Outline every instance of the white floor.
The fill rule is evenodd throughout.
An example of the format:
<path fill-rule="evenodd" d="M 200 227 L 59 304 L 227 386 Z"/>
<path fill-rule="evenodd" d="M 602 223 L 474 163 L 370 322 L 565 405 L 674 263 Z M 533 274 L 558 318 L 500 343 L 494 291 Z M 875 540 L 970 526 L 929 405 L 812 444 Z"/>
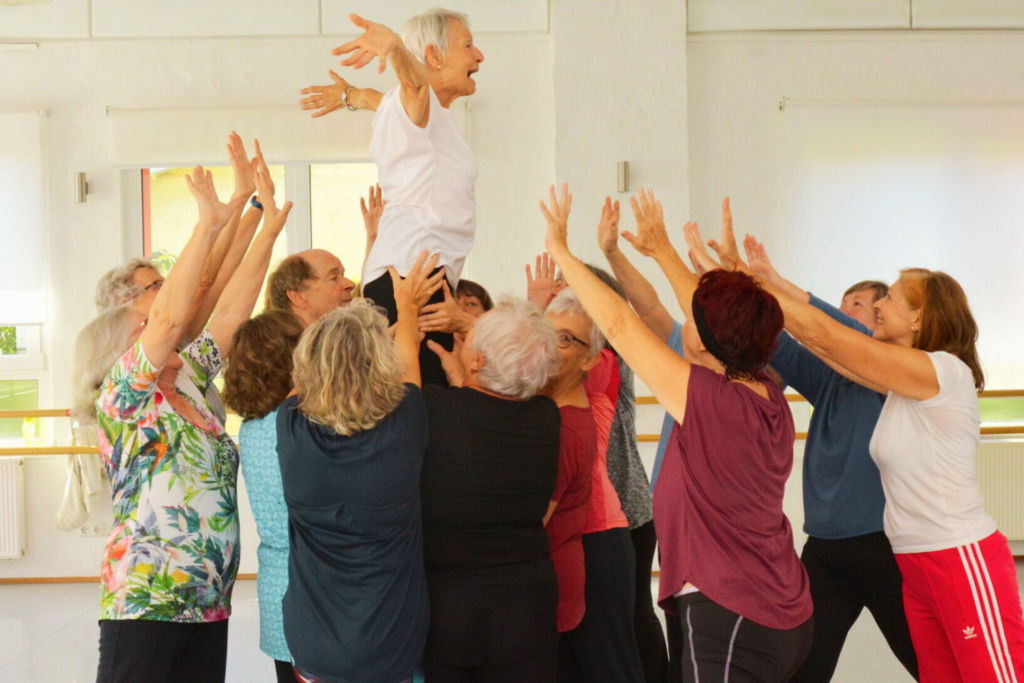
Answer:
<path fill-rule="evenodd" d="M 98 587 L 93 584 L 0 586 L 0 683 L 94 683 L 98 657 Z M 229 634 L 228 681 L 248 683 L 273 683 L 275 679 L 271 660 L 258 650 L 259 624 L 255 581 L 240 581 L 236 586 Z M 913 681 L 896 662 L 870 617 L 866 613 L 852 629 L 834 681 L 838 683 L 903 683 Z M 1018 561 L 1018 585 L 1024 585 L 1024 563 Z M 658 591 L 656 579 L 651 588 Z"/>

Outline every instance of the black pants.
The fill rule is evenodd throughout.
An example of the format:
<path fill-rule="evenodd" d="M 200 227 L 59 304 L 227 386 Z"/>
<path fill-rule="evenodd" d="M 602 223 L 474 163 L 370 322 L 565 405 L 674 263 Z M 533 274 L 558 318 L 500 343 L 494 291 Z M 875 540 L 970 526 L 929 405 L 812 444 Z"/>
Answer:
<path fill-rule="evenodd" d="M 278 660 L 274 660 L 276 677 L 277 683 L 295 683 L 296 679 L 293 666 L 290 662 L 286 662 Z"/>
<path fill-rule="evenodd" d="M 783 683 L 788 681 L 807 656 L 811 648 L 814 626 L 813 617 L 794 629 L 784 630 L 771 629 L 751 621 L 713 602 L 700 593 L 693 593 L 675 598 L 684 635 L 682 665 L 682 680 L 687 683 L 702 681 L 728 681 L 732 683 Z"/>
<path fill-rule="evenodd" d="M 669 656 L 669 668 L 668 679 L 669 683 L 682 683 L 683 631 L 680 620 L 666 614 L 666 626 Z"/>
<path fill-rule="evenodd" d="M 574 630 L 561 634 L 558 652 L 558 683 L 644 683 L 643 672 L 634 632 L 635 586 L 635 557 L 629 530 L 624 528 L 582 535 L 585 557 L 585 592 L 586 610 L 582 621 Z"/>
<path fill-rule="evenodd" d="M 425 677 L 431 683 L 554 683 L 556 679 L 558 639 L 556 622 L 558 598 L 557 581 L 552 567 L 550 580 L 508 584 L 491 587 L 460 587 L 457 582 L 445 581 L 447 585 L 440 587 L 437 580 L 429 577 L 431 618 L 425 654 Z"/>
<path fill-rule="evenodd" d="M 450 352 L 454 347 L 454 335 L 445 333 L 432 332 L 427 334 L 421 344 L 419 358 L 422 383 L 447 387 L 448 381 L 438 356 L 428 348 L 426 341 L 434 341 Z M 384 275 L 364 285 L 362 289 L 362 294 L 387 311 L 389 325 L 394 325 L 397 321 L 397 309 L 394 297 L 393 283 L 388 272 Z M 429 299 L 428 304 L 444 302 L 443 290 L 439 290 Z M 455 290 L 449 283 L 450 289 Z"/>
<path fill-rule="evenodd" d="M 902 593 L 902 577 L 889 542 L 883 531 L 848 539 L 830 540 L 809 537 L 802 551 L 802 560 L 810 578 L 810 589 L 814 605 L 814 640 L 812 652 L 792 680 L 803 683 L 826 683 L 831 680 L 848 632 L 866 606 L 869 610 L 893 652 L 911 676 L 919 680 L 917 660 L 907 624 Z"/>
<path fill-rule="evenodd" d="M 144 620 L 100 620 L 99 660 L 97 683 L 215 683 L 225 681 L 228 638 L 228 621 L 194 624 Z"/>
<path fill-rule="evenodd" d="M 653 520 L 630 531 L 636 562 L 635 575 L 636 579 L 635 594 L 634 625 L 635 636 L 646 683 L 667 683 L 668 669 L 668 658 L 664 633 L 660 622 L 655 613 L 651 589 L 651 575 L 657 539 Z"/>

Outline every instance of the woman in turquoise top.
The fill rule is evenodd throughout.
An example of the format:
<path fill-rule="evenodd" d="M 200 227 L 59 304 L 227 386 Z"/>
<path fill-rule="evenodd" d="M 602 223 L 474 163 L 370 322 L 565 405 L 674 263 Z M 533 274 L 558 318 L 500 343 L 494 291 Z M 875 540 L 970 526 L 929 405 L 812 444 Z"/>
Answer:
<path fill-rule="evenodd" d="M 285 639 L 282 617 L 282 600 L 288 585 L 289 540 L 288 535 L 288 513 L 284 498 L 277 448 L 276 418 L 277 409 L 292 389 L 292 354 L 303 331 L 302 325 L 292 313 L 283 311 L 264 312 L 240 326 L 234 337 L 226 371 L 224 398 L 227 404 L 244 419 L 239 435 L 241 466 L 260 541 L 258 549 L 259 570 L 257 583 L 260 613 L 260 650 L 274 659 L 278 681 L 293 683 L 292 659 Z"/>

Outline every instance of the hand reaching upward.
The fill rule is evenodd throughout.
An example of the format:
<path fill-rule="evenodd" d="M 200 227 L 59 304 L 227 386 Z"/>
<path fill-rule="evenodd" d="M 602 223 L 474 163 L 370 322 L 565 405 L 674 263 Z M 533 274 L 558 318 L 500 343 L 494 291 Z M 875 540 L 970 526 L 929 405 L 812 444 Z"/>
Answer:
<path fill-rule="evenodd" d="M 542 310 L 546 309 L 548 305 L 555 297 L 559 290 L 559 284 L 555 278 L 556 266 L 554 259 L 545 253 L 536 257 L 536 277 L 531 271 L 530 265 L 526 264 L 527 290 L 527 299 L 536 305 Z"/>
<path fill-rule="evenodd" d="M 256 189 L 252 163 L 248 157 L 241 138 L 236 132 L 232 131 L 229 137 L 229 143 L 227 147 L 234 176 L 234 191 L 231 199 L 242 197 L 246 202 L 252 196 Z"/>
<path fill-rule="evenodd" d="M 597 229 L 599 248 L 606 253 L 616 248 L 619 235 L 620 205 L 619 201 L 612 202 L 610 197 L 606 197 L 605 202 L 602 208 L 601 218 Z"/>
<path fill-rule="evenodd" d="M 382 199 L 382 193 L 379 184 L 369 188 L 368 199 L 360 198 L 360 206 L 366 232 L 368 243 L 372 243 L 377 238 L 379 222 L 387 202 Z"/>
<path fill-rule="evenodd" d="M 722 222 L 721 243 L 709 239 L 707 243 L 717 254 L 723 268 L 727 270 L 737 270 L 741 267 L 740 257 L 735 237 L 729 197 L 725 197 L 722 204 Z"/>
<path fill-rule="evenodd" d="M 246 200 L 245 196 L 235 197 L 225 204 L 219 200 L 211 172 L 197 165 L 191 175 L 185 175 L 186 185 L 196 201 L 199 212 L 199 222 L 218 231 L 226 225 L 236 210 L 242 206 Z"/>
<path fill-rule="evenodd" d="M 549 208 L 542 199 L 540 203 L 540 208 L 547 222 L 546 246 L 549 253 L 557 260 L 561 256 L 569 253 L 567 242 L 567 223 L 571 208 L 573 195 L 568 191 L 568 183 L 562 185 L 562 189 L 557 197 L 554 185 L 549 187 Z"/>
<path fill-rule="evenodd" d="M 692 263 L 699 274 L 721 268 L 721 265 L 713 260 L 708 253 L 696 223 L 688 222 L 684 227 L 684 232 L 687 243 L 690 249 L 689 255 Z"/>
<path fill-rule="evenodd" d="M 629 198 L 637 224 L 637 233 L 625 231 L 621 233 L 622 237 L 628 241 L 643 255 L 651 257 L 657 257 L 674 251 L 666 231 L 662 206 L 660 201 L 656 200 L 653 191 L 640 188 L 637 196 Z"/>

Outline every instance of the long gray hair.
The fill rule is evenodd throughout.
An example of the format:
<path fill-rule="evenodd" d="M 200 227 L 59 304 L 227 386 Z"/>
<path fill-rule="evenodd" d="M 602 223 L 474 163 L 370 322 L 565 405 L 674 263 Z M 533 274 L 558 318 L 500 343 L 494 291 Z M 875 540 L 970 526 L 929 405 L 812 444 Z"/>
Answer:
<path fill-rule="evenodd" d="M 143 288 L 134 281 L 133 276 L 135 271 L 140 268 L 148 268 L 158 270 L 156 266 L 150 259 L 140 258 L 131 258 L 123 264 L 110 270 L 100 278 L 96 288 L 95 301 L 98 311 L 104 312 L 121 305 L 129 304 L 138 296 L 142 294 Z"/>
<path fill-rule="evenodd" d="M 130 305 L 121 305 L 103 312 L 82 330 L 76 340 L 74 361 L 72 366 L 73 388 L 72 416 L 81 425 L 96 423 L 95 403 L 104 380 L 118 360 L 125 354 L 130 345 L 132 315 L 134 311 Z"/>

